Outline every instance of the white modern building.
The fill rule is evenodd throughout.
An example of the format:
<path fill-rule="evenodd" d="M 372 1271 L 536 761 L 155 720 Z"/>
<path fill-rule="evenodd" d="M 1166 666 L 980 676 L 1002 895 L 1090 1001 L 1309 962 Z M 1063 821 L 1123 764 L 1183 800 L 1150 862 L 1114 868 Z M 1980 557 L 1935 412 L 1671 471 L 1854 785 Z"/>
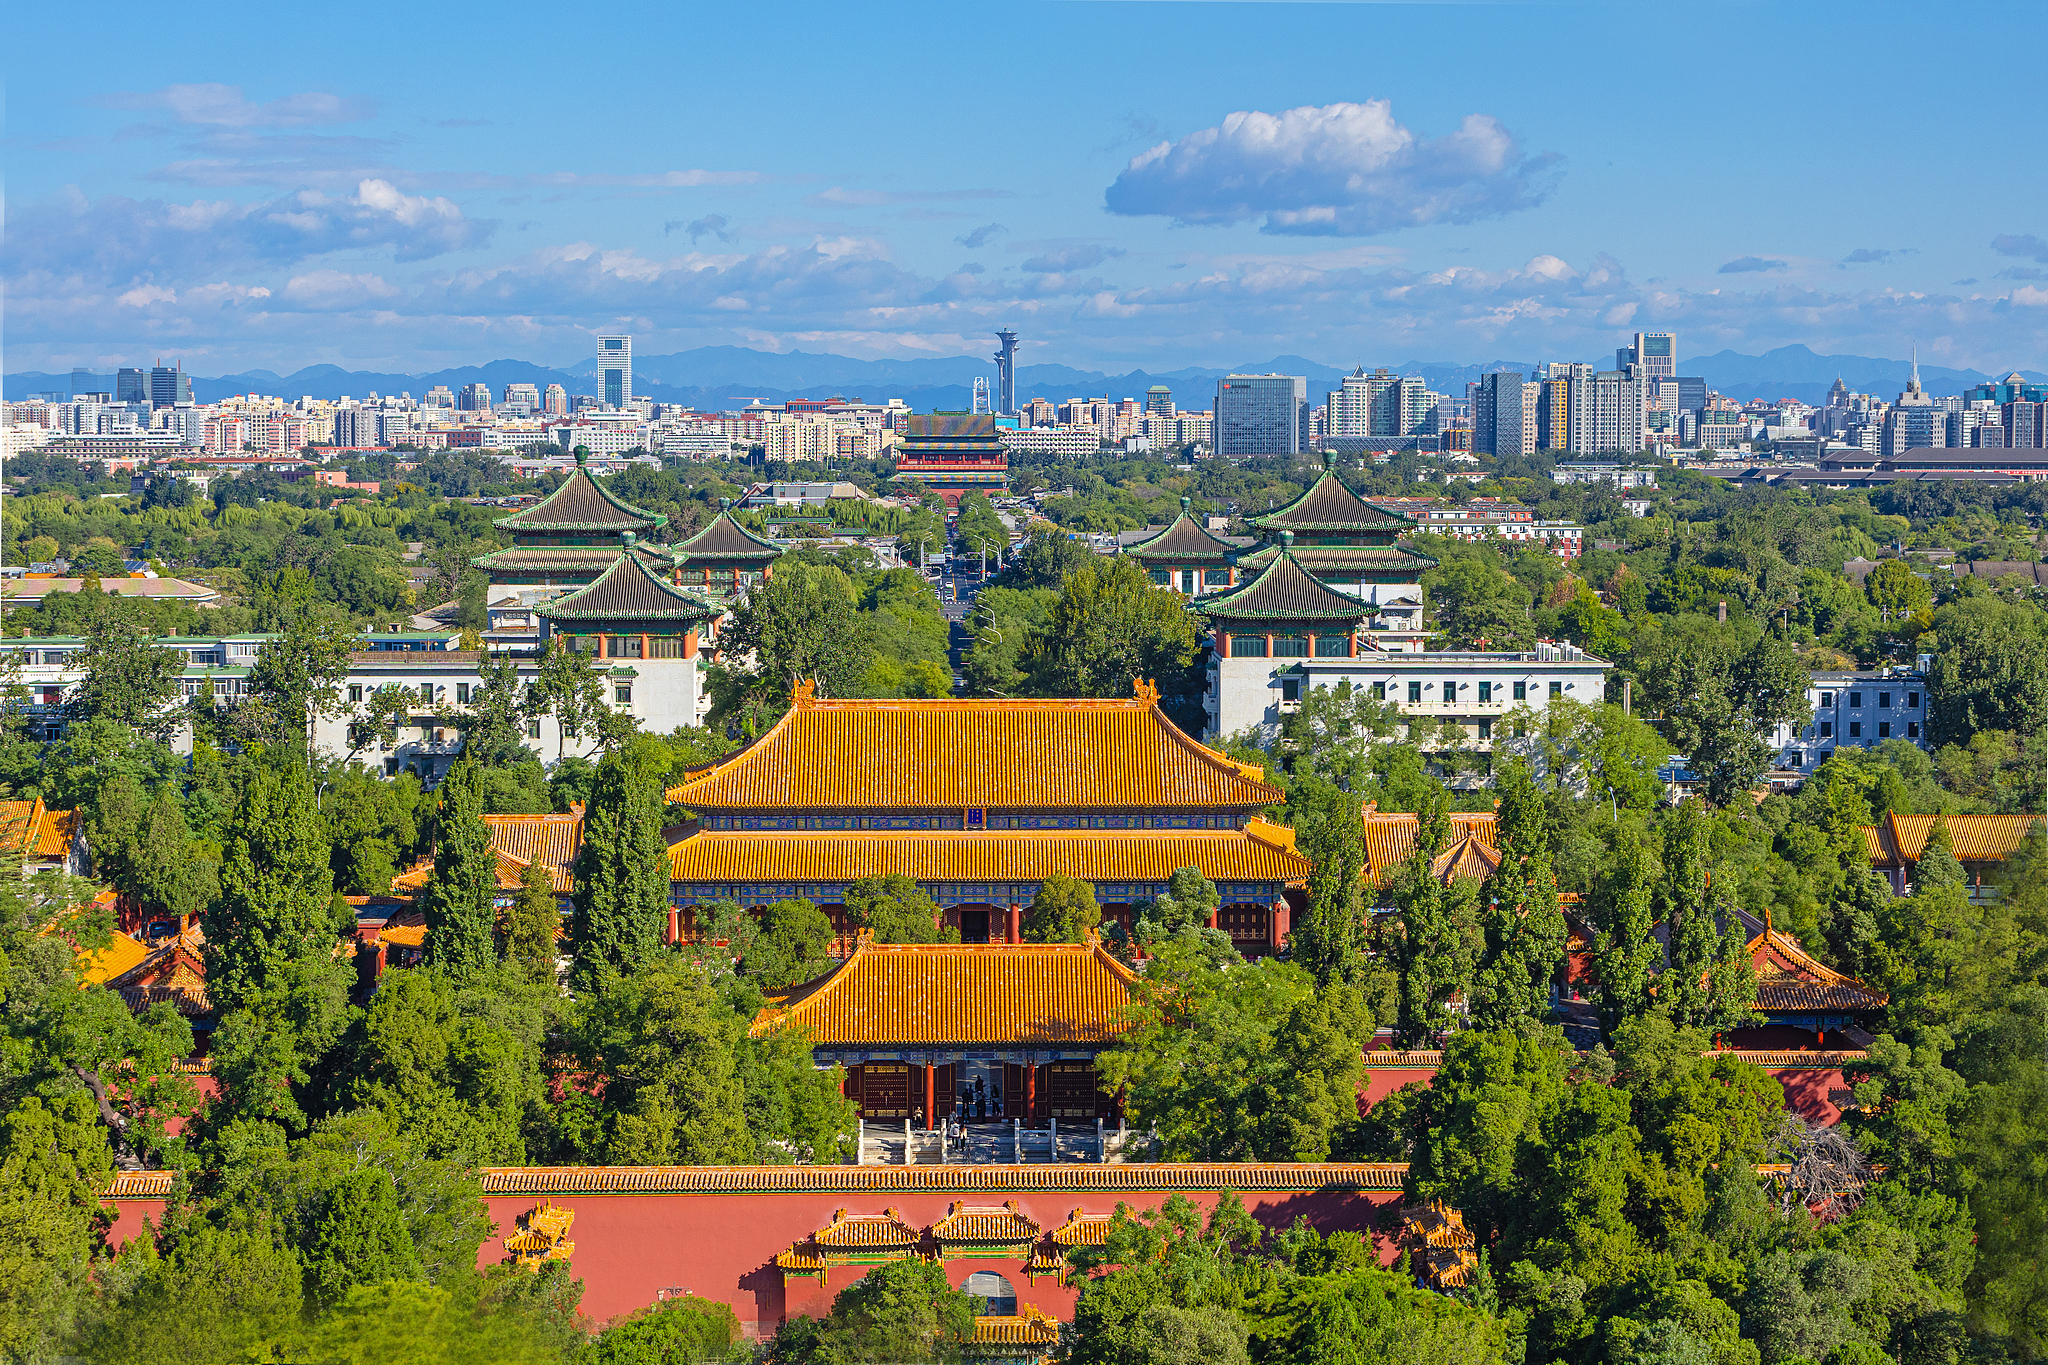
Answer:
<path fill-rule="evenodd" d="M 624 409 L 632 398 L 632 339 L 628 336 L 598 337 L 598 367 L 597 374 L 599 395 L 605 407 L 613 409 Z"/>
<path fill-rule="evenodd" d="M 1803 726 L 1779 725 L 1771 740 L 1780 768 L 1808 776 L 1839 747 L 1870 748 L 1898 738 L 1928 750 L 1926 674 L 1901 668 L 1876 672 L 1818 672 L 1811 674 L 1805 698 L 1812 718 Z"/>

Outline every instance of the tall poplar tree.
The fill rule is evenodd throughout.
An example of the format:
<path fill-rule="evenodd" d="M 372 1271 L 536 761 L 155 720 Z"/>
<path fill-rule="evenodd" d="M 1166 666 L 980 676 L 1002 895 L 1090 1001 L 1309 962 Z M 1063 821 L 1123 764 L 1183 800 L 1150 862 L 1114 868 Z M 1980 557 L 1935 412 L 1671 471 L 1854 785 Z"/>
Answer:
<path fill-rule="evenodd" d="M 1543 1017 L 1548 1013 L 1550 980 L 1565 955 L 1566 933 L 1553 872 L 1547 814 L 1542 793 L 1525 763 L 1515 760 L 1500 770 L 1495 783 L 1500 795 L 1497 823 L 1501 863 L 1481 887 L 1485 910 L 1485 949 L 1475 980 L 1472 1001 L 1475 1021 L 1487 1027 L 1503 1027 L 1519 1016 Z"/>
<path fill-rule="evenodd" d="M 1601 989 L 1599 1012 L 1602 1034 L 1610 1039 L 1621 1024 L 1649 1009 L 1652 970 L 1661 954 L 1651 934 L 1655 887 L 1654 864 L 1643 840 L 1625 835 L 1617 840 L 1618 865 L 1604 895 L 1596 950 Z"/>
<path fill-rule="evenodd" d="M 509 912 L 506 939 L 506 956 L 523 967 L 529 978 L 537 982 L 551 983 L 555 980 L 556 946 L 560 915 L 551 877 L 542 860 L 537 857 L 524 870 L 521 889 Z"/>
<path fill-rule="evenodd" d="M 1297 799 L 1307 797 L 1298 835 L 1299 851 L 1315 863 L 1307 884 L 1308 911 L 1290 937 L 1294 960 L 1308 969 L 1321 986 L 1337 980 L 1355 984 L 1364 969 L 1365 933 L 1360 896 L 1360 878 L 1365 862 L 1360 804 L 1356 795 L 1320 783 L 1313 791 L 1296 790 Z"/>
<path fill-rule="evenodd" d="M 453 765 L 441 789 L 434 870 L 421 898 L 427 930 L 426 960 L 459 974 L 487 968 L 495 962 L 494 927 L 495 857 L 490 846 L 488 828 L 481 818 L 484 799 L 483 765 L 466 756 Z"/>
<path fill-rule="evenodd" d="M 1447 794 L 1441 784 L 1431 781 L 1417 813 L 1418 824 L 1415 848 L 1396 876 L 1392 894 L 1401 931 L 1396 956 L 1399 985 L 1399 1011 L 1395 1028 L 1397 1039 L 1404 1047 L 1431 1047 L 1451 1025 L 1450 1000 L 1471 989 L 1471 954 L 1456 915 L 1458 896 L 1434 874 L 1434 861 L 1450 843 Z"/>
<path fill-rule="evenodd" d="M 668 749 L 657 739 L 641 735 L 605 756 L 594 778 L 575 873 L 573 932 L 575 959 L 570 982 L 577 991 L 602 993 L 650 959 L 658 951 L 666 922 L 670 888 L 670 864 L 661 829 L 666 797 L 661 784 L 671 765 Z"/>
<path fill-rule="evenodd" d="M 1667 1003 L 1674 1022 L 1694 1027 L 1724 1027 L 1747 1022 L 1755 993 L 1755 977 L 1743 952 L 1746 940 L 1725 884 L 1717 884 L 1713 878 L 1712 828 L 1702 803 L 1690 798 L 1675 810 L 1664 831 L 1664 880 L 1660 890 L 1667 931 L 1668 968 L 1660 985 L 1660 1004 Z"/>

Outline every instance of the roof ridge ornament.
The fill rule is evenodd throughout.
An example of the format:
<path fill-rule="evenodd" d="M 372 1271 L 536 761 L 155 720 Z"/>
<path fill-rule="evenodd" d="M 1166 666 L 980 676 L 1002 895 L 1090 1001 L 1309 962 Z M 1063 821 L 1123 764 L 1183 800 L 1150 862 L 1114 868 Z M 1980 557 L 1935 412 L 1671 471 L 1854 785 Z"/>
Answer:
<path fill-rule="evenodd" d="M 793 686 L 791 696 L 792 709 L 816 705 L 816 681 L 812 678 L 798 677 Z"/>
<path fill-rule="evenodd" d="M 1160 697 L 1160 693 L 1155 681 L 1141 678 L 1134 678 L 1134 700 L 1143 705 L 1158 705 Z"/>

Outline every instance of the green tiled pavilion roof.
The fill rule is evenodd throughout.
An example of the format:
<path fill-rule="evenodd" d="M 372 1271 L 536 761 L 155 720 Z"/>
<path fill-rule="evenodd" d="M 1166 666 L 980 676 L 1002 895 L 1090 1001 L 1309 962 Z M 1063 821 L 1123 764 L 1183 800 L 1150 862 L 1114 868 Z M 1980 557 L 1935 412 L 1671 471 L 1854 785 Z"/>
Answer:
<path fill-rule="evenodd" d="M 1370 504 L 1361 499 L 1332 473 L 1325 471 L 1309 489 L 1287 506 L 1260 517 L 1252 518 L 1250 524 L 1261 529 L 1305 531 L 1321 530 L 1331 531 L 1379 529 L 1412 530 L 1415 524 L 1413 519 Z"/>
<path fill-rule="evenodd" d="M 742 526 L 726 511 L 721 511 L 718 516 L 693 536 L 670 547 L 672 552 L 687 562 L 692 559 L 774 559 L 783 553 L 783 548 L 768 540 L 756 535 Z"/>
<path fill-rule="evenodd" d="M 1193 609 L 1204 616 L 1220 620 L 1339 620 L 1360 621 L 1374 614 L 1374 607 L 1357 598 L 1332 589 L 1306 571 L 1290 552 L 1283 550 L 1255 579 L 1237 589 L 1196 602 Z"/>
<path fill-rule="evenodd" d="M 512 531 L 532 533 L 601 532 L 622 533 L 628 531 L 643 533 L 667 525 L 667 516 L 635 507 L 608 493 L 580 464 L 570 478 L 539 504 L 496 520 L 495 525 Z"/>
<path fill-rule="evenodd" d="M 597 580 L 538 608 L 538 614 L 551 621 L 607 621 L 654 620 L 671 621 L 707 619 L 720 615 L 722 608 L 663 580 L 637 555 L 623 552 Z"/>
<path fill-rule="evenodd" d="M 1126 547 L 1124 553 L 1138 559 L 1205 557 L 1227 556 L 1238 552 L 1238 546 L 1220 539 L 1198 524 L 1188 511 L 1184 510 L 1158 535 Z"/>

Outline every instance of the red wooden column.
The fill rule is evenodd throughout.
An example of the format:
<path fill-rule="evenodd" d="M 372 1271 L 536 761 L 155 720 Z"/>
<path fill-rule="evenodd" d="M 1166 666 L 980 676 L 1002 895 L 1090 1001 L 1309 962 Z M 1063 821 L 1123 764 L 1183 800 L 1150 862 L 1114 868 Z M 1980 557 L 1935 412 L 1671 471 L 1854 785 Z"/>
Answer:
<path fill-rule="evenodd" d="M 1007 915 L 1006 942 L 1010 944 L 1018 944 L 1022 942 L 1021 931 L 1022 907 L 1014 904 L 1008 907 Z"/>
<path fill-rule="evenodd" d="M 1040 1067 L 1035 1063 L 1029 1063 L 1026 1068 L 1026 1121 L 1035 1121 L 1038 1117 L 1037 1087 L 1036 1083 Z"/>
<path fill-rule="evenodd" d="M 935 1084 L 936 1065 L 928 1062 L 923 1069 L 925 1127 L 929 1130 L 937 1127 L 935 1101 L 936 1097 Z"/>
<path fill-rule="evenodd" d="M 1277 897 L 1272 907 L 1271 916 L 1270 938 L 1275 951 L 1286 945 L 1291 930 L 1291 907 L 1285 897 Z"/>
<path fill-rule="evenodd" d="M 680 909 L 672 904 L 668 911 L 667 941 L 670 946 L 679 945 L 681 941 L 680 930 Z"/>

